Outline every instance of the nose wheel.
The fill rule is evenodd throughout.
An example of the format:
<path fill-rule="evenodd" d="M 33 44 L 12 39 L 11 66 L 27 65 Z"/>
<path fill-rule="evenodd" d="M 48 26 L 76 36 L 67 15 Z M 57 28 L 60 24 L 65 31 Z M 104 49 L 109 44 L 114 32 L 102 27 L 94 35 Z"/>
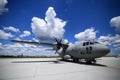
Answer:
<path fill-rule="evenodd" d="M 94 63 L 96 63 L 96 60 L 94 59 L 91 61 Z"/>
<path fill-rule="evenodd" d="M 75 62 L 79 62 L 79 59 L 77 58 L 73 58 L 74 63 Z"/>
<path fill-rule="evenodd" d="M 94 59 L 85 59 L 87 65 L 88 64 L 96 63 L 96 60 Z"/>

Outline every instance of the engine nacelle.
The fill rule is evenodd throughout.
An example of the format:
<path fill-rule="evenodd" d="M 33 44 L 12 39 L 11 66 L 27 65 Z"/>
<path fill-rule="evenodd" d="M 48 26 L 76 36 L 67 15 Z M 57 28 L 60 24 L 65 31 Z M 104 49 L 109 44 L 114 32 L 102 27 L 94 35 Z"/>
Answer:
<path fill-rule="evenodd" d="M 59 54 L 61 54 L 63 51 L 63 49 L 61 48 L 56 52 Z"/>
<path fill-rule="evenodd" d="M 64 55 L 64 57 L 62 58 L 67 59 L 71 59 L 71 56 L 69 55 Z"/>

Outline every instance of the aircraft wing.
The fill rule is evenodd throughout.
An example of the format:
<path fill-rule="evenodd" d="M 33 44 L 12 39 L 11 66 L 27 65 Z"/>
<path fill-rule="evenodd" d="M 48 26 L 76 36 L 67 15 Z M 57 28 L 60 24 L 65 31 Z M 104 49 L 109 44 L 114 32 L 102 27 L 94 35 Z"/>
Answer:
<path fill-rule="evenodd" d="M 35 42 L 25 41 L 15 40 L 11 40 L 11 42 L 22 43 L 30 44 L 37 45 L 46 46 L 50 47 L 54 47 L 54 44 L 49 43 L 45 43 Z"/>

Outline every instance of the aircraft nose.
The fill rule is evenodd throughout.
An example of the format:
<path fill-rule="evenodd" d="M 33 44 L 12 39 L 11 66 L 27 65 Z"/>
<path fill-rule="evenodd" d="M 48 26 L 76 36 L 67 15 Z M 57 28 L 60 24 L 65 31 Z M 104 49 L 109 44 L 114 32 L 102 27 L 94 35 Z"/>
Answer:
<path fill-rule="evenodd" d="M 99 57 L 100 57 L 104 56 L 110 52 L 110 50 L 107 46 L 103 45 L 99 45 L 94 47 L 95 49 L 95 54 L 96 52 Z M 98 53 L 99 53 L 99 54 L 98 55 Z"/>
<path fill-rule="evenodd" d="M 101 54 L 105 55 L 109 53 L 110 51 L 110 50 L 107 46 L 103 45 L 98 45 L 100 46 L 96 47 L 96 51 L 100 53 Z"/>
<path fill-rule="evenodd" d="M 105 53 L 109 53 L 110 51 L 110 49 L 106 46 L 104 46 L 102 51 Z"/>

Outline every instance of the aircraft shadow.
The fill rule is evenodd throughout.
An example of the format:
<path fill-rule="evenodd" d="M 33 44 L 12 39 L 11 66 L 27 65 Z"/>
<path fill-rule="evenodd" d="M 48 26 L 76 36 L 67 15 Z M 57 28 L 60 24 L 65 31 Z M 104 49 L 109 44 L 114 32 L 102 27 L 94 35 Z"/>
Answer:
<path fill-rule="evenodd" d="M 47 61 L 49 60 L 45 61 L 44 60 L 42 61 L 14 61 L 11 63 L 50 63 L 61 64 L 63 61 L 60 59 L 56 59 L 58 60 L 53 60 Z M 78 64 L 85 65 L 94 66 L 107 67 L 107 66 L 102 64 L 96 63 L 87 64 L 84 62 L 75 62 L 71 60 L 67 60 L 63 62 L 68 62 Z"/>
<path fill-rule="evenodd" d="M 44 62 L 42 63 L 48 62 L 46 63 L 50 62 L 51 63 L 52 62 L 58 64 L 62 62 L 55 60 L 53 61 L 14 61 L 11 63 L 39 63 Z"/>
<path fill-rule="evenodd" d="M 85 65 L 94 66 L 107 67 L 107 65 L 105 65 L 97 63 L 85 64 L 87 63 L 83 62 L 78 61 L 80 62 L 75 62 L 71 60 L 67 60 L 64 62 L 71 62 L 72 63 Z M 63 61 L 61 59 L 58 60 Z"/>
<path fill-rule="evenodd" d="M 79 64 L 87 65 L 94 66 L 106 67 L 108 66 L 106 65 L 105 65 L 97 63 L 86 64 L 85 62 L 79 62 Z"/>

